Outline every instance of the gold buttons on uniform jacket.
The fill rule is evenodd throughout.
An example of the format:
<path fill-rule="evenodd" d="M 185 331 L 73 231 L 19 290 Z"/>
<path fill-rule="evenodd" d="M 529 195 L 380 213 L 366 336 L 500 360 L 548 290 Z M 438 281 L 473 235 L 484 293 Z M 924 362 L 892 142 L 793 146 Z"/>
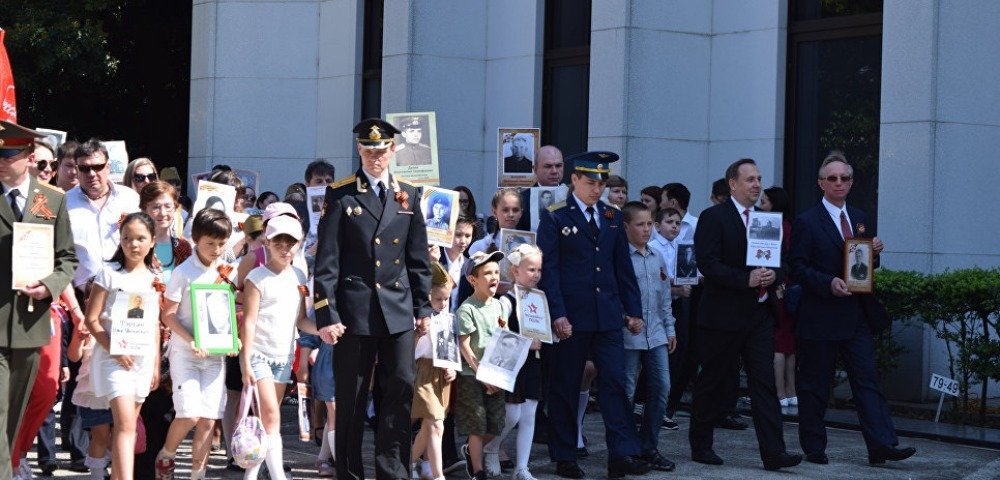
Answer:
<path fill-rule="evenodd" d="M 598 293 L 601 291 L 599 287 L 597 287 L 596 290 L 597 294 Z"/>
<path fill-rule="evenodd" d="M 596 267 L 596 271 L 599 272 L 601 271 L 601 268 L 600 267 Z"/>
<path fill-rule="evenodd" d="M 380 267 L 381 264 L 379 260 L 376 260 L 375 265 L 376 267 Z"/>
<path fill-rule="evenodd" d="M 400 282 L 397 281 L 395 284 L 395 285 L 397 288 L 401 286 Z"/>
<path fill-rule="evenodd" d="M 394 262 L 394 264 L 398 265 L 400 264 L 400 260 L 399 259 L 395 259 Z"/>
<path fill-rule="evenodd" d="M 376 245 L 380 245 L 381 243 L 380 238 L 376 237 L 374 241 Z"/>
<path fill-rule="evenodd" d="M 596 247 L 595 245 L 595 251 L 600 251 L 599 247 Z"/>
<path fill-rule="evenodd" d="M 375 283 L 375 287 L 378 289 L 382 288 L 381 287 L 380 283 Z"/>
<path fill-rule="evenodd" d="M 393 239 L 392 243 L 395 244 L 399 244 L 400 240 L 398 238 L 394 238 L 396 239 Z"/>

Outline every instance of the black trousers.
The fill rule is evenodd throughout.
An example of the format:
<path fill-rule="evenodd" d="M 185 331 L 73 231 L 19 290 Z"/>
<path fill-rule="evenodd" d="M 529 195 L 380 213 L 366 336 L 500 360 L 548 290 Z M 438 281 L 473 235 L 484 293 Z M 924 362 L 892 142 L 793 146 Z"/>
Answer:
<path fill-rule="evenodd" d="M 699 327 L 696 349 L 702 370 L 695 381 L 691 422 L 689 436 L 692 452 L 713 449 L 714 425 L 730 407 L 726 393 L 738 372 L 738 361 L 741 357 L 748 374 L 754 427 L 762 459 L 774 457 L 786 451 L 783 437 L 780 405 L 777 398 L 773 368 L 774 342 L 774 319 L 763 305 L 758 305 L 748 326 L 741 330 L 731 331 Z"/>
<path fill-rule="evenodd" d="M 397 334 L 382 336 L 360 336 L 347 334 L 340 338 L 334 353 L 334 372 L 336 385 L 337 419 L 336 439 L 337 477 L 342 480 L 361 480 L 365 478 L 362 454 L 368 392 L 374 362 L 377 358 L 382 368 L 377 369 L 378 380 L 376 393 L 381 399 L 377 413 L 378 419 L 375 437 L 375 479 L 381 480 L 410 478 L 409 468 L 412 428 L 410 414 L 415 376 L 414 343 L 413 330 Z"/>
<path fill-rule="evenodd" d="M 679 409 L 681 399 L 697 369 L 697 362 L 693 354 L 692 342 L 693 324 L 690 320 L 689 312 L 690 298 L 678 298 L 672 302 L 672 311 L 675 318 L 675 329 L 677 345 L 674 351 L 668 355 L 671 381 L 667 407 L 667 412 L 675 412 Z"/>
<path fill-rule="evenodd" d="M 38 456 L 38 464 L 49 461 L 55 462 L 57 453 L 55 441 L 55 415 L 54 411 L 50 411 L 44 420 L 37 435 L 37 442 L 36 449 Z"/>

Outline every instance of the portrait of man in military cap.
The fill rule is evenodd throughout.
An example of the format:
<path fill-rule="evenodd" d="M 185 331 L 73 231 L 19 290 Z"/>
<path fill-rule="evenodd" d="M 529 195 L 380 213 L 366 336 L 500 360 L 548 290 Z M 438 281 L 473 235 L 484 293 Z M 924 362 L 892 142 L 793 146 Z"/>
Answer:
<path fill-rule="evenodd" d="M 396 148 L 395 159 L 397 166 L 423 165 L 430 165 L 432 161 L 431 149 L 429 145 L 423 142 L 427 120 L 425 116 L 414 115 L 416 116 L 404 117 L 400 125 L 400 129 L 403 142 L 399 143 Z"/>

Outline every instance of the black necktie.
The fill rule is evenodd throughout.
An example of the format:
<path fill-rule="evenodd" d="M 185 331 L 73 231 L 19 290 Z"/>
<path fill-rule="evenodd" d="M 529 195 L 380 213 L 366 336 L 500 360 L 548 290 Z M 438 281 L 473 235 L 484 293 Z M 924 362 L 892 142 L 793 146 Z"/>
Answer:
<path fill-rule="evenodd" d="M 377 185 L 379 192 L 378 196 L 380 201 L 383 206 L 385 206 L 386 200 L 386 188 L 385 184 L 381 181 L 379 181 Z"/>
<path fill-rule="evenodd" d="M 589 206 L 585 209 L 589 216 L 589 223 L 591 227 L 593 236 L 596 238 L 598 235 L 599 229 L 596 221 L 595 214 L 595 210 L 593 206 Z"/>
<path fill-rule="evenodd" d="M 8 194 L 10 202 L 10 206 L 13 212 L 16 221 L 20 223 L 23 219 L 23 214 L 17 202 L 17 198 L 20 193 L 18 189 L 12 189 Z"/>

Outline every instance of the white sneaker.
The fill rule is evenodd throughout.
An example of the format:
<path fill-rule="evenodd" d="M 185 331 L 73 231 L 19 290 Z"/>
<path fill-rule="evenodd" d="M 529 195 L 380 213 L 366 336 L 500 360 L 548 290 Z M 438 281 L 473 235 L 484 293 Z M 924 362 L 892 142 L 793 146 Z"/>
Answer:
<path fill-rule="evenodd" d="M 512 480 L 538 480 L 533 476 L 532 475 L 527 468 L 525 468 L 516 471 L 512 477 Z"/>
<path fill-rule="evenodd" d="M 484 469 L 488 478 L 497 477 L 501 474 L 501 470 L 499 458 L 499 452 L 495 453 L 484 453 Z"/>
<path fill-rule="evenodd" d="M 787 398 L 782 398 L 780 399 L 779 400 L 780 406 L 784 408 L 789 406 L 789 399 Z"/>
<path fill-rule="evenodd" d="M 789 406 L 798 406 L 798 403 L 797 396 L 793 397 L 791 397 L 787 398 Z"/>

